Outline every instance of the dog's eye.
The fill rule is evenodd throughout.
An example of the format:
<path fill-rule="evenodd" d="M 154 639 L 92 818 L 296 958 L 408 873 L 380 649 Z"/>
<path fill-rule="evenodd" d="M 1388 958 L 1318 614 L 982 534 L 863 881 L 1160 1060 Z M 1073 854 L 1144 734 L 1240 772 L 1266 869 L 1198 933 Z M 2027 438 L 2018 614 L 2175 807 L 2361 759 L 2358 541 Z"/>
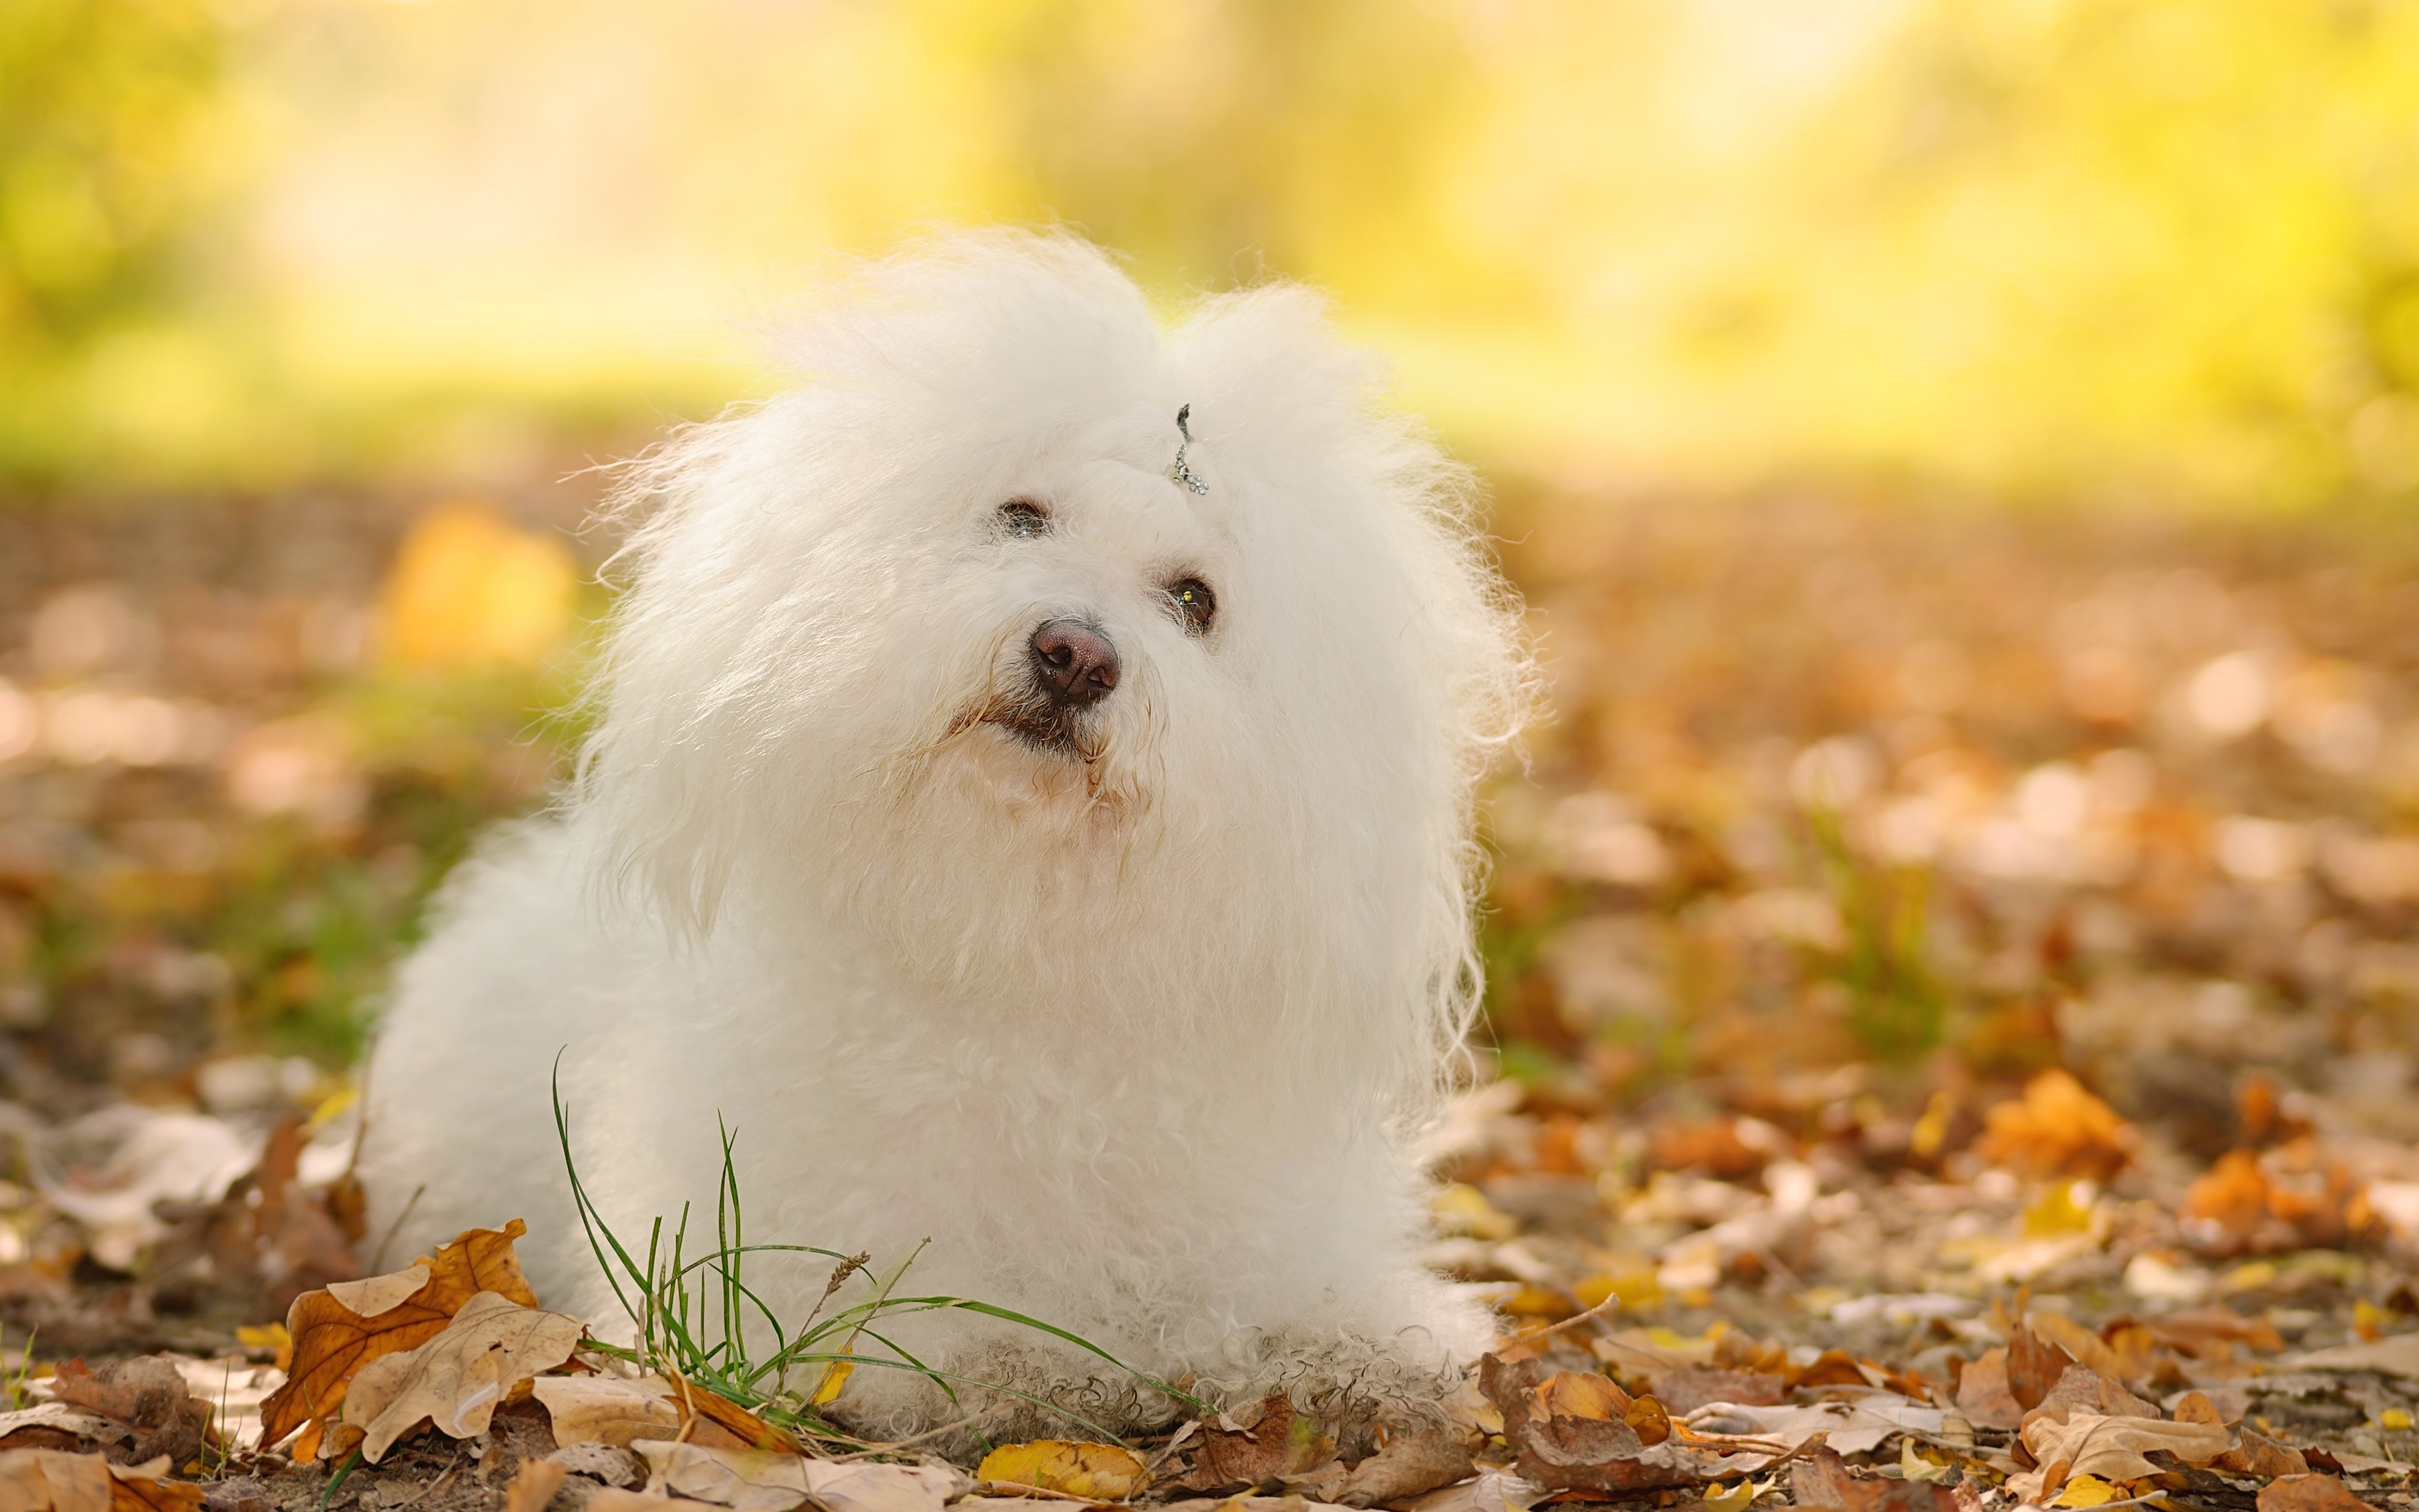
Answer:
<path fill-rule="evenodd" d="M 1182 621 L 1189 634 L 1199 635 L 1207 632 L 1215 614 L 1216 605 L 1215 595 L 1207 584 L 1196 579 L 1186 578 L 1170 583 L 1166 589 L 1171 604 Z"/>
<path fill-rule="evenodd" d="M 1037 537 L 1049 533 L 1051 517 L 1041 504 L 1032 500 L 1019 498 L 1001 504 L 995 514 L 998 528 L 1006 535 L 1022 538 Z"/>

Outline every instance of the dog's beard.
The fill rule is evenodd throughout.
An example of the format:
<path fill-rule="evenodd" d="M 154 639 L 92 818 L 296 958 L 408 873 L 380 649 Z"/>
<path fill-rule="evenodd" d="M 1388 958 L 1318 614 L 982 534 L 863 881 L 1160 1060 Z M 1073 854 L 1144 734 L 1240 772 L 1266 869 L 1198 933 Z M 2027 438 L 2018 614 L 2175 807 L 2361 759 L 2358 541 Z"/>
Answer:
<path fill-rule="evenodd" d="M 969 769 L 983 776 L 984 796 L 962 793 L 957 799 L 981 809 L 995 804 L 1007 823 L 1047 832 L 1030 837 L 1038 845 L 1107 841 L 1107 830 L 1129 827 L 1148 808 L 1150 752 L 1162 734 L 1148 665 L 1129 665 L 1124 683 L 1109 699 L 1088 708 L 1070 708 L 1053 700 L 1028 667 L 1021 631 L 1000 640 L 936 733 L 892 764 L 897 806 L 950 801 L 942 793 Z"/>
<path fill-rule="evenodd" d="M 1100 764 L 1108 751 L 1104 722 L 1085 712 L 1071 711 L 1055 705 L 1039 688 L 1029 687 L 994 692 L 959 716 L 952 723 L 952 735 L 981 727 L 994 727 L 1029 750 L 1042 756 L 1071 760 L 1090 767 Z"/>
<path fill-rule="evenodd" d="M 1164 733 L 1149 671 L 1132 662 L 1115 695 L 1087 710 L 1057 708 L 1019 665 L 1000 665 L 975 678 L 924 738 L 858 772 L 859 796 L 825 810 L 841 828 L 825 853 L 848 857 L 826 875 L 857 928 L 917 975 L 958 992 L 1042 985 L 1063 1001 L 1081 977 L 1102 981 L 1135 969 L 1128 950 L 1164 928 L 1158 888 L 1194 863 L 1169 854 Z"/>

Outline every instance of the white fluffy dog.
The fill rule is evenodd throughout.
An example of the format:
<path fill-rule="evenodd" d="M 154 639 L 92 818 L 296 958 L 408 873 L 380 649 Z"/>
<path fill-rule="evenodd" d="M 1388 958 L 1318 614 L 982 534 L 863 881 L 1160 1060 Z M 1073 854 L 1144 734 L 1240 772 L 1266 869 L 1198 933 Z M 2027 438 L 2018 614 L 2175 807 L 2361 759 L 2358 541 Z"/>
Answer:
<path fill-rule="evenodd" d="M 711 1222 L 722 1119 L 735 1133 L 748 1237 L 903 1257 L 929 1237 L 908 1290 L 972 1295 L 1073 1330 L 1138 1369 L 1235 1401 L 1275 1389 L 1402 1408 L 1425 1400 L 1487 1335 L 1483 1315 L 1415 1262 L 1425 1191 L 1404 1141 L 1435 1109 L 1472 1010 L 1473 783 L 1518 718 L 1528 678 L 1509 600 L 1466 516 L 1467 480 L 1410 425 L 1371 411 L 1372 362 L 1337 343 L 1313 296 L 1280 285 L 1210 300 L 1164 333 L 1139 291 L 1096 251 L 1064 238 L 958 238 L 870 270 L 797 335 L 802 389 L 687 434 L 637 472 L 643 504 L 578 782 L 554 813 L 498 837 L 449 884 L 428 942 L 404 967 L 375 1055 L 365 1161 L 375 1232 L 401 1220 L 395 1254 L 520 1215 L 524 1259 L 545 1301 L 604 1320 L 617 1312 L 570 1202 L 548 1101 L 557 1055 L 581 1178 L 624 1238 L 694 1200 Z M 913 1319 L 895 1338 L 929 1365 L 1139 1423 L 1169 1409 L 1097 1359 L 1016 1325 L 951 1311 Z M 909 1432 L 957 1411 L 914 1374 L 859 1367 L 837 1411 L 871 1431 Z M 761 1257 L 750 1280 L 791 1319 L 812 1308 L 829 1268 Z"/>

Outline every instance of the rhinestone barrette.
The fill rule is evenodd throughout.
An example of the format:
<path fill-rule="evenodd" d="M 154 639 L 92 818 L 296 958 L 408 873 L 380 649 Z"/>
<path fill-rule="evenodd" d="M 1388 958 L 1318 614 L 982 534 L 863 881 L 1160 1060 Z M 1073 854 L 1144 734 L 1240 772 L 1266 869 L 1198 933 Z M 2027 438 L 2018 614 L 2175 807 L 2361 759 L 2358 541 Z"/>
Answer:
<path fill-rule="evenodd" d="M 1187 461 L 1187 452 L 1193 441 L 1189 429 L 1190 403 L 1179 409 L 1177 423 L 1181 440 L 1176 457 L 1168 474 L 1171 479 L 1197 495 L 1206 495 L 1209 490 L 1208 483 L 1190 470 Z"/>

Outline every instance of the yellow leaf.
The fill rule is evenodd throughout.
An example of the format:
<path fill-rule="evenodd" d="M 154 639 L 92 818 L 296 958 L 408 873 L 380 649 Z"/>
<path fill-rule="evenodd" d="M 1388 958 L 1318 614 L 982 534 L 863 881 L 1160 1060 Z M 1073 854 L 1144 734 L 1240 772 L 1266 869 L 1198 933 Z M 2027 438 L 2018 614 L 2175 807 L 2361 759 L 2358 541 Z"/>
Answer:
<path fill-rule="evenodd" d="M 1744 1512 L 1764 1487 L 1750 1479 L 1743 1478 L 1736 1487 L 1723 1488 L 1717 1483 L 1707 1487 L 1702 1497 L 1703 1505 L 1711 1512 Z"/>
<path fill-rule="evenodd" d="M 1146 1461 L 1127 1449 L 1110 1445 L 1056 1440 L 1041 1440 L 996 1448 L 985 1457 L 976 1473 L 980 1480 L 1019 1485 L 1082 1497 L 1111 1501 L 1127 1499 L 1142 1490 L 1150 1480 Z"/>
<path fill-rule="evenodd" d="M 2380 1415 L 2380 1427 L 2390 1431 L 2408 1431 L 2414 1426 L 2412 1413 L 2401 1409 L 2385 1409 Z"/>
<path fill-rule="evenodd" d="M 2076 1190 L 2080 1182 L 2062 1180 L 2051 1184 L 2023 1213 L 2022 1231 L 2026 1238 L 2049 1238 L 2092 1231 L 2092 1217 L 2088 1203 L 2081 1199 Z"/>
<path fill-rule="evenodd" d="M 236 1332 L 239 1342 L 247 1348 L 270 1350 L 274 1351 L 276 1368 L 283 1372 L 290 1368 L 293 1350 L 292 1335 L 283 1320 L 262 1325 L 239 1325 Z"/>
<path fill-rule="evenodd" d="M 2365 1299 L 2358 1299 L 2354 1304 L 2352 1319 L 2354 1331 L 2362 1340 L 2373 1342 L 2381 1335 L 2384 1327 L 2391 1321 L 2392 1314 L 2386 1309 L 2380 1307 Z"/>
<path fill-rule="evenodd" d="M 1657 1276 L 1651 1269 L 1620 1273 L 1599 1273 L 1586 1277 L 1574 1286 L 1571 1294 L 1582 1309 L 1595 1308 L 1616 1297 L 1622 1308 L 1645 1312 L 1660 1305 L 1662 1295 Z"/>
<path fill-rule="evenodd" d="M 817 1408 L 828 1407 L 840 1395 L 854 1370 L 853 1361 L 834 1361 L 829 1364 L 810 1397 L 810 1405 Z M 852 1352 L 849 1345 L 844 1345 L 837 1351 L 843 1354 Z"/>
<path fill-rule="evenodd" d="M 2084 1475 L 2071 1478 L 2051 1504 L 2059 1507 L 2081 1508 L 2096 1507 L 2109 1502 L 2126 1499 L 2123 1489 L 2094 1476 Z"/>
<path fill-rule="evenodd" d="M 408 668 L 462 670 L 535 662 L 562 640 L 571 627 L 578 576 L 569 551 L 552 536 L 517 530 L 485 502 L 458 500 L 434 507 L 423 515 L 403 540 L 379 609 L 381 650 L 390 662 Z"/>
<path fill-rule="evenodd" d="M 1931 1159 L 1941 1152 L 1957 1110 L 1957 1101 L 1946 1091 L 1936 1091 L 1929 1100 L 1925 1111 L 1911 1129 L 1909 1139 L 1909 1151 L 1920 1159 Z"/>
<path fill-rule="evenodd" d="M 1578 1310 L 1570 1300 L 1559 1291 L 1523 1284 L 1518 1290 L 1496 1304 L 1505 1314 L 1518 1318 L 1559 1319 L 1570 1317 Z"/>
<path fill-rule="evenodd" d="M 1430 1199 L 1431 1211 L 1446 1234 L 1464 1234 L 1488 1242 L 1512 1239 L 1518 1232 L 1518 1223 L 1494 1208 L 1478 1189 L 1465 1183 L 1454 1183 L 1439 1188 Z"/>
<path fill-rule="evenodd" d="M 1902 1441 L 1901 1469 L 1903 1477 L 1908 1481 L 1936 1483 L 1944 1481 L 1949 1473 L 1949 1467 L 1934 1461 L 1919 1452 L 1915 1439 L 1910 1435 Z"/>

